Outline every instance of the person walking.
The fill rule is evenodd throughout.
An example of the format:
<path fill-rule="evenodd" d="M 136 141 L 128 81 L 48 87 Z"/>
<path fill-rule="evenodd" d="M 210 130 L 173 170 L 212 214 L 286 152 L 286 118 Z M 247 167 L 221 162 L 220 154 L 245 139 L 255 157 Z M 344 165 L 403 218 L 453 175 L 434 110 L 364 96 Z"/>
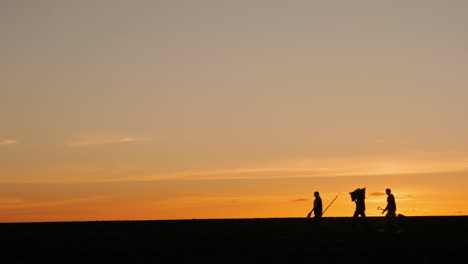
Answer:
<path fill-rule="evenodd" d="M 314 201 L 312 210 L 308 213 L 307 218 L 311 218 L 310 217 L 313 211 L 314 213 L 314 223 L 319 224 L 321 221 L 322 213 L 322 201 L 320 195 L 318 191 L 315 191 L 314 193 L 315 199 Z"/>
<path fill-rule="evenodd" d="M 396 233 L 400 233 L 400 229 L 397 217 L 396 216 L 396 209 L 397 209 L 394 195 L 391 193 L 391 189 L 387 188 L 386 190 L 387 198 L 387 205 L 383 211 L 382 210 L 382 214 L 387 213 L 385 216 L 384 221 L 384 227 L 389 225 L 387 224 L 391 224 L 393 228 Z"/>
<path fill-rule="evenodd" d="M 356 205 L 355 211 L 353 215 L 352 224 L 353 230 L 356 226 L 356 224 L 358 216 L 360 215 L 364 222 L 367 228 L 368 228 L 368 224 L 365 212 L 366 209 L 365 204 L 365 188 L 361 189 L 357 189 L 354 191 L 350 193 L 352 201 L 354 201 Z"/>

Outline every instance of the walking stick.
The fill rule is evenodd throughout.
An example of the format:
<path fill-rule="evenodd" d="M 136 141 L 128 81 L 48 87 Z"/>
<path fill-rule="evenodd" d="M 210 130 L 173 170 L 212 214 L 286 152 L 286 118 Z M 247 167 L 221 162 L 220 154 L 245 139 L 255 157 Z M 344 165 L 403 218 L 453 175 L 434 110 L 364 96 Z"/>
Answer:
<path fill-rule="evenodd" d="M 339 195 L 339 193 L 330 203 L 326 208 L 322 214 L 322 217 L 323 215 L 331 205 L 337 198 Z"/>

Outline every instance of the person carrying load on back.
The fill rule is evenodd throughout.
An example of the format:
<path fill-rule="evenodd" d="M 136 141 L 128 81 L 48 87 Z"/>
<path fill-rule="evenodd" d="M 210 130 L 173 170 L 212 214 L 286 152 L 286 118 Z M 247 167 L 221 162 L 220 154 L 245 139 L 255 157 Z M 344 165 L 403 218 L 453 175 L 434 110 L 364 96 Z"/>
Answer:
<path fill-rule="evenodd" d="M 365 188 L 359 189 L 359 188 L 354 191 L 350 192 L 351 198 L 352 201 L 355 202 L 356 206 L 352 221 L 352 225 L 353 229 L 355 228 L 357 219 L 360 214 L 367 228 L 368 224 L 365 212 L 366 208 L 365 207 Z"/>

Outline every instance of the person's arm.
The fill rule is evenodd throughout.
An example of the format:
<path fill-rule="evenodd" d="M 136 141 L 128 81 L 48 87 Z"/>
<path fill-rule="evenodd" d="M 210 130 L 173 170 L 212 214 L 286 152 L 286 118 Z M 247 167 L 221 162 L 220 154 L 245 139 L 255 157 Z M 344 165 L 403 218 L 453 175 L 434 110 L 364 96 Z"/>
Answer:
<path fill-rule="evenodd" d="M 315 203 L 314 206 L 310 212 L 308 213 L 307 218 L 311 218 L 310 217 L 312 213 L 315 209 Z"/>
<path fill-rule="evenodd" d="M 383 215 L 388 209 L 388 203 L 387 201 L 387 206 L 385 208 L 382 212 Z"/>
<path fill-rule="evenodd" d="M 307 218 L 310 218 L 310 216 L 314 210 L 316 208 L 312 208 L 312 210 L 309 210 L 311 211 L 307 214 Z"/>

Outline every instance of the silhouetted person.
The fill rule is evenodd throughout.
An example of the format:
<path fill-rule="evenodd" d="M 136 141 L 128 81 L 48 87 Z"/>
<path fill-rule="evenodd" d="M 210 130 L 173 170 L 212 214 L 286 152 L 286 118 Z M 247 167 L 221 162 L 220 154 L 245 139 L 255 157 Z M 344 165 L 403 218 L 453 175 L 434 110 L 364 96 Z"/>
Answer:
<path fill-rule="evenodd" d="M 391 192 L 391 189 L 387 188 L 386 190 L 387 198 L 387 204 L 386 208 L 382 211 L 382 214 L 387 213 L 385 216 L 384 222 L 384 226 L 390 223 L 393 225 L 394 230 L 398 233 L 400 232 L 400 229 L 398 221 L 396 215 L 396 204 L 394 196 Z"/>
<path fill-rule="evenodd" d="M 310 218 L 311 213 L 314 212 L 314 222 L 318 224 L 319 223 L 321 222 L 322 212 L 322 202 L 319 192 L 315 191 L 314 194 L 315 198 L 312 210 L 308 213 L 307 217 Z"/>
<path fill-rule="evenodd" d="M 365 212 L 366 208 L 365 207 L 365 188 L 361 189 L 357 189 L 354 191 L 350 193 L 352 201 L 354 201 L 356 205 L 356 208 L 353 216 L 352 223 L 352 227 L 355 228 L 357 219 L 360 214 L 363 219 L 363 220 L 366 225 L 368 228 L 368 224 Z"/>

